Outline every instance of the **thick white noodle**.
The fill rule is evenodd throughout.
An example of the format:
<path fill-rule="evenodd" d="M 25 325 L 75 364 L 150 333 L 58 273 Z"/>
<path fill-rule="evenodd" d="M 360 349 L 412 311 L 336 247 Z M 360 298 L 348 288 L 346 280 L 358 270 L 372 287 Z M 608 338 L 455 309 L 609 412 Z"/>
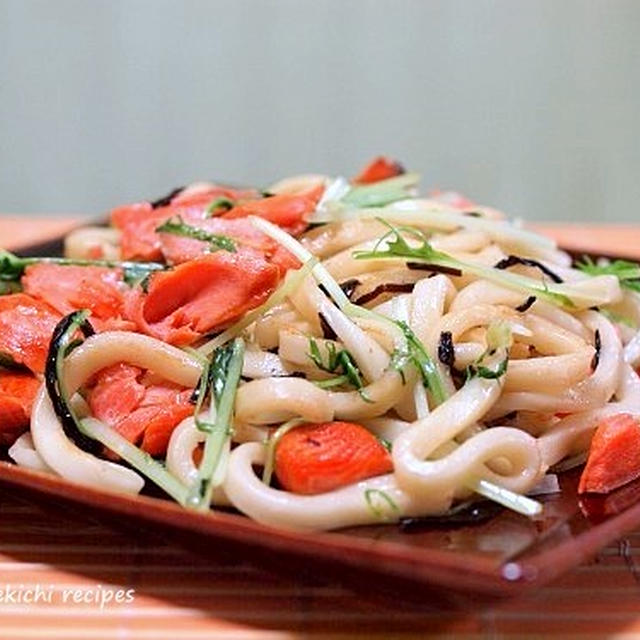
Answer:
<path fill-rule="evenodd" d="M 402 392 L 404 387 L 401 375 L 396 370 L 388 369 L 379 379 L 365 387 L 360 394 L 358 391 L 333 392 L 327 391 L 330 402 L 334 412 L 335 419 L 352 420 L 358 420 L 380 416 L 396 404 Z"/>
<path fill-rule="evenodd" d="M 616 401 L 607 403 L 592 410 L 575 414 L 562 419 L 540 437 L 538 441 L 545 470 L 568 456 L 577 454 L 588 449 L 593 432 L 602 419 L 621 413 L 629 413 L 640 418 L 640 378 L 628 364 L 622 363 L 620 379 L 616 394 Z"/>
<path fill-rule="evenodd" d="M 533 312 L 536 318 L 542 318 L 553 324 L 566 330 L 566 331 L 582 338 L 585 342 L 591 340 L 591 332 L 578 318 L 554 305 L 543 301 L 537 301 Z M 527 319 L 532 314 L 526 314 Z"/>
<path fill-rule="evenodd" d="M 409 323 L 416 336 L 424 345 L 429 355 L 435 364 L 442 380 L 445 390 L 449 395 L 454 392 L 455 388 L 448 370 L 440 361 L 438 357 L 438 346 L 440 335 L 436 330 L 444 313 L 455 298 L 456 291 L 450 279 L 442 274 L 438 274 L 431 278 L 421 280 L 416 285 L 411 295 L 412 301 L 411 314 Z"/>
<path fill-rule="evenodd" d="M 35 449 L 32 437 L 30 432 L 25 432 L 18 438 L 8 450 L 8 456 L 20 466 L 39 471 L 54 473 Z"/>
<path fill-rule="evenodd" d="M 633 367 L 640 367 L 640 330 L 634 336 L 628 343 L 625 347 L 624 351 L 624 355 L 625 361 Z"/>
<path fill-rule="evenodd" d="M 82 450 L 67 438 L 54 411 L 44 384 L 37 395 L 32 411 L 31 432 L 36 450 L 48 466 L 65 479 L 87 486 L 130 494 L 137 494 L 144 485 L 143 477 L 119 464 L 100 459 Z"/>
<path fill-rule="evenodd" d="M 364 426 L 378 437 L 387 441 L 393 443 L 398 436 L 404 431 L 411 426 L 412 423 L 394 418 L 382 417 L 362 421 L 362 425 Z"/>
<path fill-rule="evenodd" d="M 188 387 L 195 387 L 202 371 L 202 363 L 184 351 L 151 337 L 129 332 L 114 331 L 101 333 L 90 337 L 74 350 L 65 361 L 64 377 L 68 393 L 73 393 L 90 377 L 101 369 L 120 362 L 126 362 L 144 369 L 149 369 L 159 376 L 177 384 Z"/>
<path fill-rule="evenodd" d="M 514 308 L 524 303 L 527 296 L 485 280 L 475 280 L 460 290 L 457 294 L 449 307 L 449 311 L 456 312 L 480 304 L 502 305 Z"/>
<path fill-rule="evenodd" d="M 311 422 L 326 422 L 334 419 L 334 411 L 328 393 L 307 380 L 300 378 L 265 378 L 251 381 L 239 387 L 236 394 L 235 407 L 235 416 L 238 421 L 253 424 L 271 424 L 286 421 L 295 417 L 300 417 Z"/>
<path fill-rule="evenodd" d="M 287 376 L 291 374 L 292 369 L 288 368 L 278 355 L 266 351 L 246 349 L 244 354 L 244 358 L 242 372 L 242 376 L 248 378 L 261 378 L 279 376 Z"/>
<path fill-rule="evenodd" d="M 376 220 L 354 220 L 323 226 L 306 233 L 305 237 L 301 239 L 301 244 L 313 254 L 321 259 L 325 259 L 343 250 L 370 240 L 380 238 L 389 229 Z"/>
<path fill-rule="evenodd" d="M 452 440 L 462 431 L 482 419 L 500 395 L 500 382 L 475 377 L 448 400 L 435 409 L 424 419 L 417 422 L 395 439 L 392 452 L 395 476 L 399 486 L 411 495 L 420 494 L 424 502 L 429 495 L 429 512 L 439 512 L 448 509 L 453 499 L 466 491 L 468 480 L 476 478 L 485 479 L 516 492 L 525 492 L 533 486 L 541 476 L 539 455 L 536 440 L 524 432 L 517 429 L 500 427 L 484 430 L 468 439 L 460 446 L 444 457 L 434 460 L 429 459 L 438 448 Z M 486 465 L 495 458 L 507 458 L 511 468 L 509 474 L 498 474 Z"/>
<path fill-rule="evenodd" d="M 592 374 L 571 387 L 560 389 L 558 393 L 539 393 L 522 391 L 514 392 L 504 392 L 490 414 L 496 416 L 504 415 L 512 411 L 563 412 L 589 411 L 605 405 L 610 399 L 618 386 L 623 362 L 622 355 L 622 346 L 614 327 L 605 317 L 595 311 L 582 312 L 580 317 L 592 331 L 598 330 L 601 338 L 601 346 L 598 366 Z"/>
<path fill-rule="evenodd" d="M 193 454 L 198 445 L 204 442 L 206 434 L 197 428 L 193 417 L 188 417 L 179 424 L 172 432 L 168 446 L 166 460 L 167 469 L 186 486 L 192 486 L 198 476 L 198 470 L 193 459 Z M 212 493 L 211 503 L 218 506 L 231 506 L 222 486 L 216 486 Z"/>

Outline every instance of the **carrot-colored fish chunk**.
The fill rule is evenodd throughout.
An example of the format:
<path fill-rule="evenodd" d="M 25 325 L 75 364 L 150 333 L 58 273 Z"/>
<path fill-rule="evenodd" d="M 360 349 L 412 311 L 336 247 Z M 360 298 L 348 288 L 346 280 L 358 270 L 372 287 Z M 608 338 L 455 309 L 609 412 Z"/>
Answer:
<path fill-rule="evenodd" d="M 137 367 L 124 363 L 118 363 L 99 372 L 94 379 L 95 383 L 88 393 L 88 401 L 92 415 L 114 428 L 125 438 L 152 455 L 161 456 L 165 454 L 172 431 L 183 419 L 193 414 L 194 407 L 190 402 L 191 390 L 186 390 L 168 382 L 149 385 L 145 384 L 145 373 Z"/>
<path fill-rule="evenodd" d="M 580 479 L 578 492 L 607 493 L 635 479 L 640 477 L 640 420 L 630 414 L 622 413 L 604 419 L 599 424 L 591 442 L 588 459 Z"/>
<path fill-rule="evenodd" d="M 126 260 L 156 261 L 161 260 L 163 256 L 160 236 L 156 233 L 156 228 L 171 217 L 178 216 L 192 220 L 205 218 L 208 206 L 218 198 L 226 198 L 234 202 L 247 198 L 256 197 L 255 190 L 239 190 L 215 185 L 211 185 L 203 189 L 187 190 L 178 193 L 166 205 L 154 207 L 150 202 L 140 202 L 124 205 L 112 210 L 110 216 L 111 224 L 120 231 L 120 249 L 122 258 Z"/>
<path fill-rule="evenodd" d="M 99 329 L 110 328 L 114 322 L 121 329 L 132 328 L 117 322 L 122 317 L 124 304 L 124 295 L 128 288 L 123 279 L 122 269 L 93 266 L 82 266 L 39 263 L 27 267 L 21 281 L 25 293 L 45 302 L 64 316 L 81 308 L 90 310 L 92 323 L 97 321 Z M 106 326 L 99 321 L 108 321 Z"/>
<path fill-rule="evenodd" d="M 6 370 L 0 370 L 0 445 L 12 445 L 19 435 L 28 429 L 32 405 L 41 383 L 33 374 L 26 372 L 17 372 Z"/>
<path fill-rule="evenodd" d="M 399 175 L 405 172 L 403 166 L 398 162 L 384 156 L 378 156 L 363 168 L 363 170 L 351 181 L 356 184 L 368 184 L 373 183 Z"/>
<path fill-rule="evenodd" d="M 221 216 L 226 219 L 244 218 L 252 215 L 263 218 L 275 224 L 293 235 L 297 235 L 303 232 L 308 226 L 307 218 L 314 210 L 324 190 L 325 186 L 321 185 L 301 194 L 281 194 L 255 200 L 251 200 L 240 203 Z"/>
<path fill-rule="evenodd" d="M 304 425 L 287 432 L 280 441 L 276 449 L 275 460 L 275 472 L 279 482 L 287 491 L 302 494 L 315 494 L 327 492 L 359 481 L 374 476 L 390 472 L 393 468 L 391 458 L 385 447 L 368 431 L 362 426 L 354 423 L 336 421 L 327 423 Z"/>
<path fill-rule="evenodd" d="M 259 257 L 240 252 L 234 253 L 219 251 L 182 264 L 171 270 L 154 274 L 150 280 L 147 294 L 139 290 L 129 296 L 126 305 L 128 317 L 136 323 L 140 331 L 175 345 L 189 345 L 207 332 L 214 331 L 232 322 L 249 310 L 258 306 L 268 297 L 278 283 L 279 269 Z"/>
<path fill-rule="evenodd" d="M 15 363 L 24 365 L 35 373 L 43 373 L 50 339 L 54 329 L 61 317 L 59 313 L 43 302 L 22 293 L 0 296 L 0 353 L 10 357 Z"/>

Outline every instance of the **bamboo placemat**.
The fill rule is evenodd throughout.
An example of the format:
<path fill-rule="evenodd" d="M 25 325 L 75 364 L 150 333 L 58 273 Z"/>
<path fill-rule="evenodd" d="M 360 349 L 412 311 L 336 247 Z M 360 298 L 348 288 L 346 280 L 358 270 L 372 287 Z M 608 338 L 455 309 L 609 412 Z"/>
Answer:
<path fill-rule="evenodd" d="M 205 559 L 148 531 L 123 530 L 87 516 L 79 508 L 40 504 L 4 488 L 0 493 L 0 636 L 3 640 L 40 638 L 68 640 L 95 640 L 104 638 L 163 640 L 219 638 L 258 639 L 316 637 L 448 637 L 468 638 L 609 637 L 640 632 L 640 531 L 604 548 L 594 561 L 580 567 L 550 585 L 517 600 L 491 606 L 471 603 L 464 609 L 431 603 L 427 592 L 422 605 L 404 604 L 400 598 L 374 599 L 322 580 L 282 578 L 236 558 Z"/>

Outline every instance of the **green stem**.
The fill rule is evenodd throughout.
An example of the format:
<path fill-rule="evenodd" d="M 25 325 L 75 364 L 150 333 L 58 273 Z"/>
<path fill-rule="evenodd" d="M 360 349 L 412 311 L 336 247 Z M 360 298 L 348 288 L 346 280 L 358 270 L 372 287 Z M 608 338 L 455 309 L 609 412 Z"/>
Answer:
<path fill-rule="evenodd" d="M 205 230 L 188 224 L 179 216 L 166 221 L 155 229 L 158 232 L 167 233 L 189 238 L 208 243 L 213 251 L 220 249 L 232 252 L 236 252 L 236 245 L 230 237 L 224 235 L 211 233 Z"/>
<path fill-rule="evenodd" d="M 83 434 L 101 443 L 162 489 L 182 506 L 187 504 L 189 489 L 174 476 L 159 462 L 127 440 L 114 429 L 98 420 L 88 418 L 78 422 L 79 428 Z"/>
<path fill-rule="evenodd" d="M 526 496 L 513 492 L 508 489 L 501 487 L 483 479 L 473 478 L 466 483 L 467 488 L 486 497 L 487 498 L 521 514 L 531 517 L 539 515 L 543 508 L 541 503 Z"/>
<path fill-rule="evenodd" d="M 216 416 L 213 426 L 206 436 L 203 456 L 194 485 L 191 489 L 188 501 L 188 505 L 199 510 L 209 510 L 212 492 L 217 483 L 214 476 L 220 463 L 224 447 L 232 433 L 231 423 L 236 390 L 240 379 L 244 356 L 244 341 L 237 337 L 229 347 L 229 358 L 223 385 L 220 394 L 212 393 L 211 402 L 216 402 Z"/>
<path fill-rule="evenodd" d="M 154 272 L 166 269 L 166 265 L 152 262 L 119 261 L 109 260 L 92 260 L 56 257 L 19 257 L 8 251 L 0 249 L 0 281 L 9 282 L 19 282 L 27 266 L 38 264 L 53 264 L 67 266 L 93 266 L 109 268 L 119 268 L 123 270 L 125 281 L 130 282 L 137 281 Z"/>
<path fill-rule="evenodd" d="M 265 463 L 263 470 L 262 480 L 264 484 L 269 485 L 273 474 L 275 463 L 275 452 L 278 445 L 283 436 L 292 429 L 304 424 L 304 420 L 296 418 L 284 423 L 274 431 L 265 444 L 266 448 Z"/>

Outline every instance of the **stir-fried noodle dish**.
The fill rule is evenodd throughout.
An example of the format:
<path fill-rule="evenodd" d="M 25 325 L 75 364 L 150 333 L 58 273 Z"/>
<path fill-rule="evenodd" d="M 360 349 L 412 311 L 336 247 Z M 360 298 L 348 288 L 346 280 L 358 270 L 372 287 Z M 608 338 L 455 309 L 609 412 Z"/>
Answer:
<path fill-rule="evenodd" d="M 113 209 L 109 227 L 82 228 L 66 237 L 66 257 L 23 258 L 0 250 L 0 438 L 15 464 L 98 489 L 133 494 L 154 485 L 188 510 L 233 508 L 263 524 L 304 530 L 331 529 L 428 516 L 447 516 L 481 500 L 489 500 L 533 518 L 544 509 L 538 495 L 558 491 L 557 474 L 584 464 L 578 492 L 607 493 L 640 476 L 640 268 L 632 262 L 582 259 L 575 263 L 551 241 L 452 191 L 417 195 L 418 176 L 381 156 L 352 179 L 305 174 L 282 180 L 264 190 L 231 188 L 208 183 L 194 183 L 155 201 L 143 201 Z"/>

